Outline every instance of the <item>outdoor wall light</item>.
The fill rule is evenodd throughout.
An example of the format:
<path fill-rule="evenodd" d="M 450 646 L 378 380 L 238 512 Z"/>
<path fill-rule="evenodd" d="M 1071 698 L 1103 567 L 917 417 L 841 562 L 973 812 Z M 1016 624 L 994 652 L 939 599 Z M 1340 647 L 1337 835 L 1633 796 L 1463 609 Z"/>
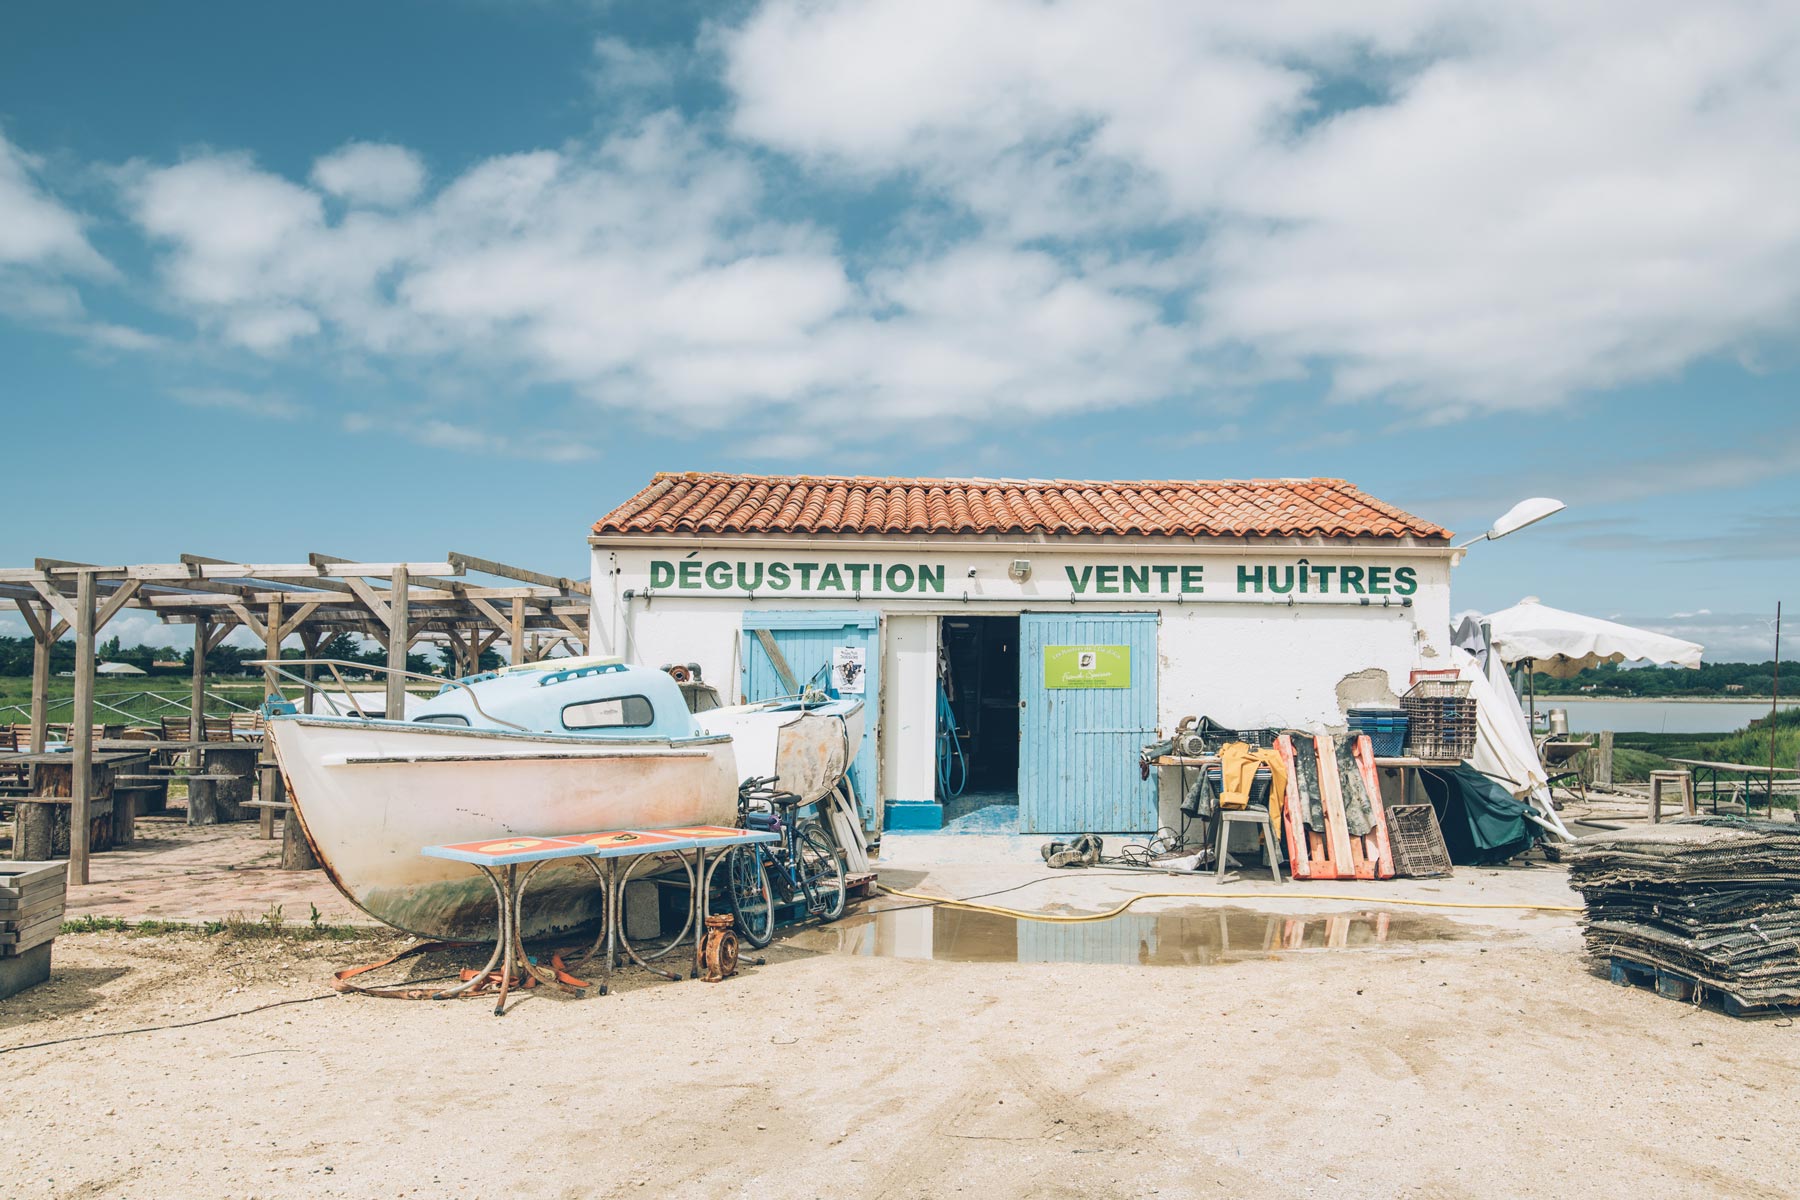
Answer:
<path fill-rule="evenodd" d="M 1479 541 L 1498 539 L 1564 510 L 1567 506 L 1559 500 L 1545 497 L 1523 499 L 1497 519 L 1486 533 L 1454 548 L 1458 550 L 1465 550 Z"/>
<path fill-rule="evenodd" d="M 1030 560 L 1016 559 L 1011 561 L 1008 571 L 1009 577 L 1016 582 L 1023 583 L 1030 578 L 1032 568 Z"/>

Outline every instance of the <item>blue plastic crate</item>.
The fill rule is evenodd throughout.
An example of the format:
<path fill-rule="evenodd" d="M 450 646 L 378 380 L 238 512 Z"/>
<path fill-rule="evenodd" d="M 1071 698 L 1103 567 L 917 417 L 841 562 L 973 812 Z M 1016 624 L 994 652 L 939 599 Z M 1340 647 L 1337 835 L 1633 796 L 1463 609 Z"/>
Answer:
<path fill-rule="evenodd" d="M 1403 754 L 1410 720 L 1404 710 L 1386 709 L 1353 709 L 1348 713 L 1351 733 L 1361 733 L 1369 736 L 1374 754 L 1379 757 L 1397 757 Z"/>

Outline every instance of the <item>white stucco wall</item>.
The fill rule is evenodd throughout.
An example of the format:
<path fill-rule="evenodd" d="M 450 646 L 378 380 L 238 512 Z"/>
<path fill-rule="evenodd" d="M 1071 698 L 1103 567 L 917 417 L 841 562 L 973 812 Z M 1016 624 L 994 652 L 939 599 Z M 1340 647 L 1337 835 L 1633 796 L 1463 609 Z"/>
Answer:
<path fill-rule="evenodd" d="M 1393 694 L 1406 691 L 1411 671 L 1447 663 L 1450 565 L 1446 551 L 1334 547 L 1244 546 L 1220 549 L 1185 546 L 1050 545 L 996 549 L 941 548 L 915 540 L 890 544 L 799 543 L 770 549 L 684 540 L 662 546 L 594 547 L 593 647 L 648 665 L 694 662 L 729 701 L 739 695 L 742 615 L 746 610 L 881 609 L 883 672 L 879 799 L 930 799 L 934 789 L 937 617 L 944 614 L 1034 611 L 1155 611 L 1159 613 L 1159 718 L 1166 730 L 1186 715 L 1207 715 L 1229 725 L 1342 725 L 1339 685 L 1359 672 L 1380 671 Z M 1285 571 L 1303 561 L 1316 573 L 1307 593 L 1238 592 L 1239 568 Z M 812 587 L 801 593 L 793 568 L 786 591 L 767 590 L 775 563 L 809 565 Z M 1338 572 L 1355 566 L 1361 583 L 1379 566 L 1387 594 L 1346 591 Z M 863 565 L 854 591 L 848 570 L 839 571 L 844 590 L 821 593 L 817 586 L 826 563 Z M 914 587 L 902 593 L 869 585 L 877 566 L 886 580 L 912 576 Z M 921 565 L 942 576 L 942 590 L 919 591 L 916 582 Z M 1125 591 L 1124 566 L 1134 567 L 1151 590 Z M 1019 558 L 1032 563 L 1027 581 L 1009 579 L 1008 565 Z M 1404 566 L 1410 593 L 1396 595 L 1395 578 Z M 766 585 L 752 597 L 737 584 L 752 579 Z M 1382 686 L 1360 680 L 1363 695 Z"/>

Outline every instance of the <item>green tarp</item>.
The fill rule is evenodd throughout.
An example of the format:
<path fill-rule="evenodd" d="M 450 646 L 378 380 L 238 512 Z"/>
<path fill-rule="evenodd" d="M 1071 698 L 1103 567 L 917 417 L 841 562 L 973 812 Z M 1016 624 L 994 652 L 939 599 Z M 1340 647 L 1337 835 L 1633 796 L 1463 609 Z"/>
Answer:
<path fill-rule="evenodd" d="M 1525 815 L 1532 810 L 1524 803 L 1514 798 L 1501 784 L 1471 767 L 1463 766 L 1448 770 L 1420 770 L 1420 782 L 1437 811 L 1444 840 L 1452 862 L 1457 865 L 1485 865 L 1503 862 L 1529 849 L 1533 841 L 1532 827 Z"/>

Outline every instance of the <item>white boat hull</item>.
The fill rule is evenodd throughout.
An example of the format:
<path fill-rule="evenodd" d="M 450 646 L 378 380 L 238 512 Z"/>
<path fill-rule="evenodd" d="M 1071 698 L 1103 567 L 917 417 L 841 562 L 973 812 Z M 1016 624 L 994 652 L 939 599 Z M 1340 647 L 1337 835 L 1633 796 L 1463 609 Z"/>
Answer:
<path fill-rule="evenodd" d="M 268 728 L 302 831 L 333 883 L 359 908 L 386 924 L 423 937 L 469 939 L 493 936 L 495 907 L 492 889 L 483 875 L 465 864 L 423 857 L 421 848 L 513 833 L 538 835 L 699 824 L 735 824 L 738 774 L 730 741 L 724 737 L 665 740 L 600 739 L 401 723 L 284 717 L 271 720 Z M 600 914 L 600 894 L 591 871 L 580 863 L 554 863 L 535 876 L 525 906 L 529 935 L 548 933 L 590 920 Z"/>
<path fill-rule="evenodd" d="M 863 730 L 863 707 L 861 701 L 836 702 L 823 707 L 780 711 L 770 704 L 753 704 L 696 713 L 696 720 L 711 733 L 731 735 L 737 766 L 743 778 L 775 776 L 779 788 L 813 802 L 827 795 L 846 774 L 861 745 Z"/>

